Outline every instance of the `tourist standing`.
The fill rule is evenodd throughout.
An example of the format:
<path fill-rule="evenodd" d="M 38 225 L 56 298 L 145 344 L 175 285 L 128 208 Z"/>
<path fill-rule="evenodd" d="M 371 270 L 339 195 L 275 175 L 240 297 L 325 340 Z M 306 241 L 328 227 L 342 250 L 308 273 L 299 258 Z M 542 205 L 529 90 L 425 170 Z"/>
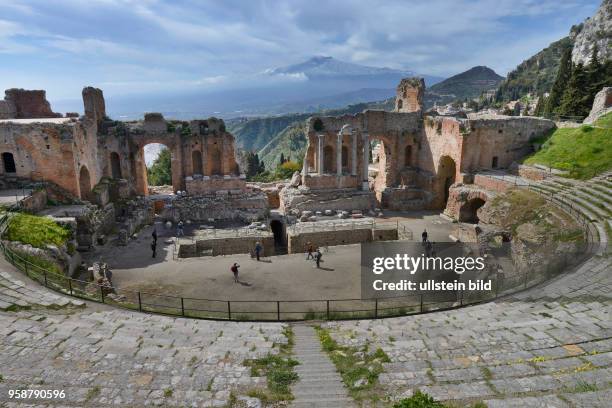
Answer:
<path fill-rule="evenodd" d="M 314 259 L 314 254 L 313 256 L 314 249 L 313 244 L 310 242 L 308 242 L 307 245 L 307 253 L 306 260 L 313 259 Z"/>
<path fill-rule="evenodd" d="M 182 220 L 179 220 L 178 224 L 177 225 L 177 236 L 183 236 L 184 234 L 184 226 Z"/>
<path fill-rule="evenodd" d="M 152 237 L 153 240 L 156 244 L 158 236 L 157 233 L 155 225 L 153 228 Z"/>
<path fill-rule="evenodd" d="M 258 261 L 260 260 L 260 256 L 262 249 L 262 244 L 261 246 L 260 242 L 256 242 L 255 248 L 256 260 Z"/>
<path fill-rule="evenodd" d="M 315 253 L 314 258 L 316 263 L 316 267 L 319 268 L 320 268 L 320 264 L 322 257 L 322 252 L 321 254 L 320 249 L 317 249 L 316 254 Z"/>
<path fill-rule="evenodd" d="M 156 258 L 156 241 L 155 239 L 151 242 L 152 258 Z"/>
<path fill-rule="evenodd" d="M 426 243 L 428 238 L 428 234 L 425 228 L 422 234 L 422 243 L 424 244 Z"/>
<path fill-rule="evenodd" d="M 230 268 L 234 276 L 234 282 L 237 283 L 239 282 L 238 276 L 239 270 L 238 270 L 240 266 L 238 263 L 234 263 L 231 268 Z"/>

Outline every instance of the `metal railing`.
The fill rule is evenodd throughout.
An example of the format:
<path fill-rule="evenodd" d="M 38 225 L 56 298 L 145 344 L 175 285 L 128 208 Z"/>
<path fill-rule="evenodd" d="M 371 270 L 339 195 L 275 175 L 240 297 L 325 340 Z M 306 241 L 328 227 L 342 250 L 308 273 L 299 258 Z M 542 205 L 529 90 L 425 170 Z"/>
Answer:
<path fill-rule="evenodd" d="M 584 226 L 584 242 L 576 248 L 576 252 L 565 252 L 561 259 L 547 264 L 545 270 L 538 272 L 528 271 L 507 276 L 499 273 L 493 273 L 486 277 L 491 280 L 493 289 L 487 292 L 453 291 L 424 292 L 401 296 L 365 299 L 259 300 L 251 301 L 245 300 L 205 299 L 158 294 L 142 291 L 128 291 L 88 281 L 71 278 L 36 265 L 25 257 L 9 248 L 4 241 L 0 241 L 0 249 L 8 261 L 32 279 L 49 288 L 68 295 L 92 301 L 111 304 L 124 308 L 144 312 L 203 319 L 243 321 L 283 321 L 317 319 L 337 320 L 367 318 L 378 318 L 425 313 L 438 310 L 446 310 L 489 301 L 536 286 L 583 262 L 593 254 L 598 244 L 598 233 L 592 222 L 570 206 L 565 208 Z M 9 218 L 6 214 L 0 219 L 0 232 L 7 226 Z M 557 204 L 561 203 L 551 198 Z"/>

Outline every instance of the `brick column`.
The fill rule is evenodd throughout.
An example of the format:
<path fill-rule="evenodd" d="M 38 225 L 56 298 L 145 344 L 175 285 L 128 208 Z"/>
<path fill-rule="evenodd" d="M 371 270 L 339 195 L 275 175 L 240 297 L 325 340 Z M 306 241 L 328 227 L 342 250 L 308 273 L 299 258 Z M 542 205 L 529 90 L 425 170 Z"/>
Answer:
<path fill-rule="evenodd" d="M 368 176 L 369 160 L 369 151 L 370 147 L 369 140 L 369 133 L 366 131 L 362 133 L 363 137 L 363 162 L 362 185 L 362 190 L 366 191 L 369 190 Z"/>
<path fill-rule="evenodd" d="M 351 131 L 352 137 L 352 150 L 351 171 L 351 175 L 356 176 L 357 174 L 357 135 L 354 129 Z"/>
<path fill-rule="evenodd" d="M 337 149 L 336 154 L 337 176 L 341 176 L 342 174 L 342 144 L 343 138 L 342 131 L 340 131 L 337 136 Z"/>
<path fill-rule="evenodd" d="M 323 159 L 323 143 L 325 135 L 321 134 L 318 135 L 317 157 L 317 173 L 320 175 L 324 174 L 323 173 L 324 160 Z"/>

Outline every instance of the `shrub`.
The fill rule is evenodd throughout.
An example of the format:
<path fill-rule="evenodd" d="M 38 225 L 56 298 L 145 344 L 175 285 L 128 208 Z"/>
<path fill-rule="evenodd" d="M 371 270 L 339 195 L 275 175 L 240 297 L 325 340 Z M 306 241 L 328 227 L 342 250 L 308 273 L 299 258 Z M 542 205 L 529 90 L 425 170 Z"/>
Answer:
<path fill-rule="evenodd" d="M 423 393 L 418 389 L 410 398 L 403 399 L 397 403 L 393 405 L 393 408 L 447 408 L 439 402 L 435 401 L 432 397 L 427 394 Z"/>
<path fill-rule="evenodd" d="M 18 241 L 25 244 L 29 244 L 37 248 L 44 248 L 48 245 L 63 246 L 71 236 L 71 232 L 68 228 L 58 224 L 49 218 L 20 213 L 11 218 L 7 229 L 5 233 L 5 239 L 12 241 Z"/>

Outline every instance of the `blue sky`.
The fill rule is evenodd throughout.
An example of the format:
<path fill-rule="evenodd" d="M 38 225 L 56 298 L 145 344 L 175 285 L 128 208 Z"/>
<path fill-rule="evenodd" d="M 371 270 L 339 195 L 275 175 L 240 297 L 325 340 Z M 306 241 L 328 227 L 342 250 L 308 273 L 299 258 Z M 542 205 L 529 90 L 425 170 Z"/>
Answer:
<path fill-rule="evenodd" d="M 151 0 L 44 0 L 38 1 L 0 0 L 0 90 L 12 87 L 47 90 L 49 99 L 78 98 L 83 85 L 100 86 L 107 95 L 190 90 L 211 90 L 244 86 L 262 80 L 261 74 L 266 69 L 300 62 L 314 55 L 329 55 L 341 60 L 368 65 L 407 69 L 426 74 L 449 76 L 476 65 L 487 65 L 504 75 L 523 60 L 568 33 L 570 27 L 593 15 L 599 5 L 599 0 L 373 0 L 353 1 L 285 0 L 271 1 L 261 0 L 173 1 Z"/>

